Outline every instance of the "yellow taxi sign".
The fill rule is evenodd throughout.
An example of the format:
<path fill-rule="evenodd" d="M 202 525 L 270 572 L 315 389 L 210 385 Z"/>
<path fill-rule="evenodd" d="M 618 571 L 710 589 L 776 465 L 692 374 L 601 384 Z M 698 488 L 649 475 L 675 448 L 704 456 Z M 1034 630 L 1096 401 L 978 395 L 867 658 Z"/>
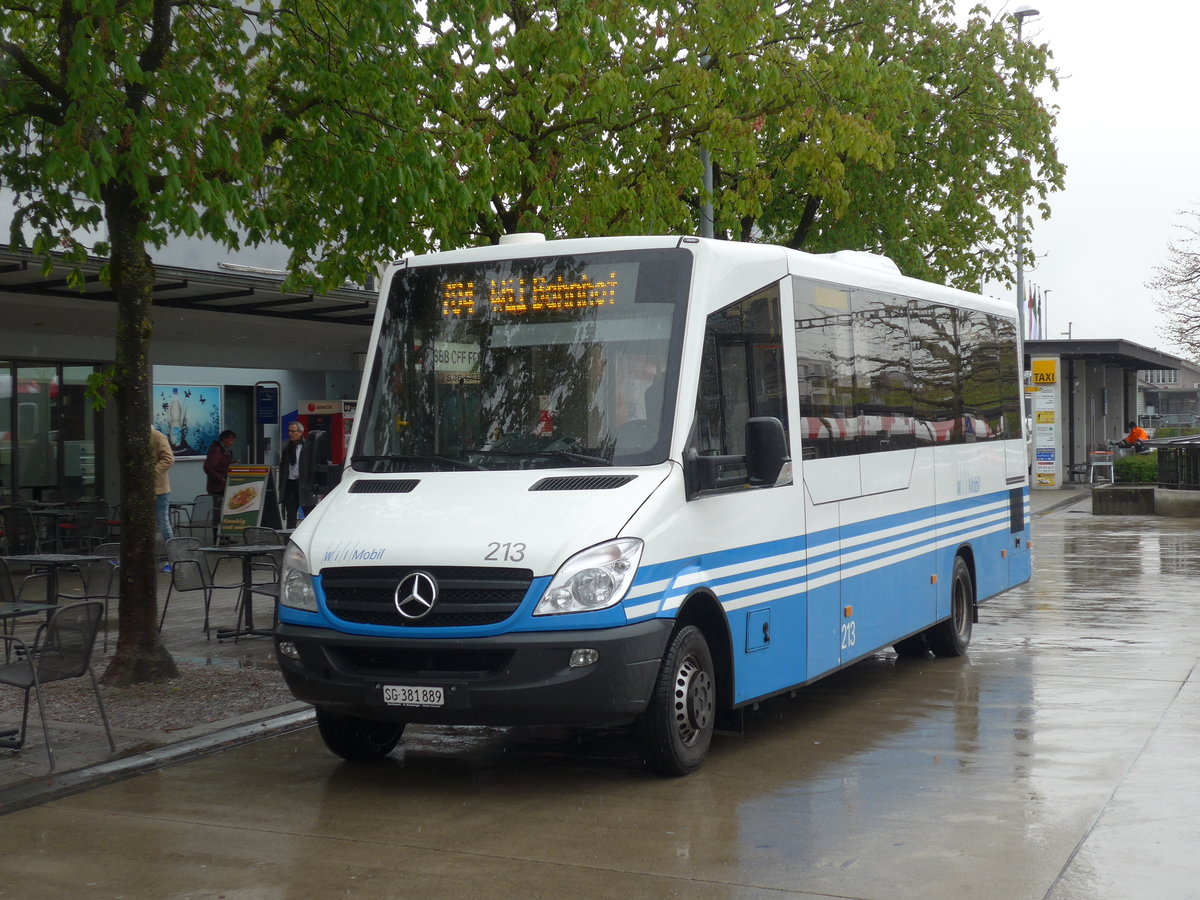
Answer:
<path fill-rule="evenodd" d="M 1057 380 L 1057 359 L 1044 359 L 1038 360 L 1034 359 L 1031 364 L 1032 372 L 1032 384 L 1039 385 L 1055 384 Z"/>

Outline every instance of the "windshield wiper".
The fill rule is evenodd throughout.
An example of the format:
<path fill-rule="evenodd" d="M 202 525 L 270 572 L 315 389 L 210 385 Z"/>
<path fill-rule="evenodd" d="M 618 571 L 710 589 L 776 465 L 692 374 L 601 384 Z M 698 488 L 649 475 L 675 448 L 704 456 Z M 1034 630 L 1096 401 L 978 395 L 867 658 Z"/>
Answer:
<path fill-rule="evenodd" d="M 473 454 L 522 458 L 537 458 L 560 459 L 571 461 L 583 465 L 598 465 L 611 466 L 613 462 L 604 458 L 561 449 L 541 450 L 472 450 L 467 452 Z"/>
<path fill-rule="evenodd" d="M 582 464 L 595 464 L 609 466 L 613 465 L 611 460 L 600 457 L 559 449 L 553 449 L 551 450 L 537 451 L 537 455 L 553 458 L 560 458 L 578 462 Z"/>
<path fill-rule="evenodd" d="M 430 465 L 440 468 L 447 468 L 457 470 L 481 470 L 482 467 L 467 461 L 439 455 L 363 455 L 352 457 L 350 461 L 352 466 L 356 468 L 359 462 L 372 464 L 370 471 L 379 471 L 373 464 L 380 463 Z M 412 471 L 409 469 L 399 469 L 403 471 Z"/>

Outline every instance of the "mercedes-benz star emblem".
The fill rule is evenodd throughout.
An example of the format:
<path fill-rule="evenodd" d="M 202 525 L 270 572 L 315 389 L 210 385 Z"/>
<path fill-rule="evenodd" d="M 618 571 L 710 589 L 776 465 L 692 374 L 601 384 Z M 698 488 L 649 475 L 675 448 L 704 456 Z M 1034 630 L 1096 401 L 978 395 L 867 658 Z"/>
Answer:
<path fill-rule="evenodd" d="M 437 581 L 430 573 L 423 571 L 415 571 L 405 576 L 398 584 L 394 596 L 394 604 L 399 614 L 406 619 L 413 620 L 421 619 L 432 610 L 438 595 Z"/>

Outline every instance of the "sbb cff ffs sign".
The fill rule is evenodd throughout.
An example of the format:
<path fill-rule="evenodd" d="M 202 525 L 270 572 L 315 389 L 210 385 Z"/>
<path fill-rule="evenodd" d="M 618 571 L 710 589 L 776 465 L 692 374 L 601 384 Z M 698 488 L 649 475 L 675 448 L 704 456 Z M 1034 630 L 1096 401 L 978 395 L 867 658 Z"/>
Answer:
<path fill-rule="evenodd" d="M 1035 385 L 1054 385 L 1057 381 L 1056 373 L 1057 371 L 1057 360 L 1049 359 L 1051 360 L 1032 360 L 1032 383 Z"/>

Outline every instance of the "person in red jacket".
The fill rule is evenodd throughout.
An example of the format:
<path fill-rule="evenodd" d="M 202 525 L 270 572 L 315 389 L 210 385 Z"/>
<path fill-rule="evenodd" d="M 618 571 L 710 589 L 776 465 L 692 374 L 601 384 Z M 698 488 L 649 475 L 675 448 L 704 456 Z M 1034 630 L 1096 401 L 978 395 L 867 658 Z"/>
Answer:
<path fill-rule="evenodd" d="M 236 434 L 231 430 L 224 430 L 209 447 L 204 463 L 203 470 L 207 477 L 206 492 L 213 497 L 213 536 L 215 544 L 218 536 L 220 515 L 223 503 L 223 497 L 226 489 L 229 467 L 233 460 L 232 447 L 236 440 Z"/>

